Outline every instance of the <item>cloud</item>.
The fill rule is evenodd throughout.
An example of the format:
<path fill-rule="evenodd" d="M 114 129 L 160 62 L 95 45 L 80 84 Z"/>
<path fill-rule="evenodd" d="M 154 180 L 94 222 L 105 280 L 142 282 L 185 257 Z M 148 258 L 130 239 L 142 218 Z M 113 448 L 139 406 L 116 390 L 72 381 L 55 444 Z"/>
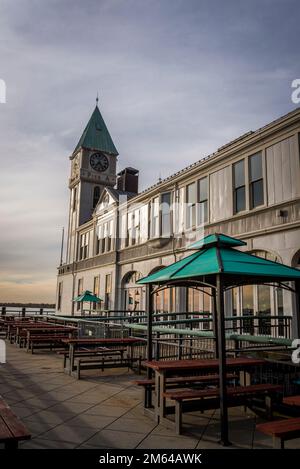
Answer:
<path fill-rule="evenodd" d="M 47 2 L 19 0 L 2 0 L 0 7 L 0 77 L 7 83 L 7 104 L 0 106 L 0 217 L 1 221 L 0 240 L 1 284 L 9 288 L 17 287 L 18 298 L 37 300 L 35 286 L 40 286 L 39 299 L 54 301 L 56 267 L 59 258 L 61 226 L 66 225 L 68 198 L 69 155 L 73 150 L 93 109 L 96 94 L 99 90 L 101 111 L 120 154 L 119 168 L 129 165 L 140 169 L 141 189 L 201 158 L 230 140 L 249 130 L 254 129 L 291 110 L 294 106 L 290 99 L 292 80 L 300 76 L 298 38 L 299 3 L 293 0 L 256 0 L 252 2 L 220 1 L 200 2 L 196 0 L 152 0 L 148 2 L 137 0 L 51 0 Z M 4 288 L 0 292 L 0 301 L 4 299 Z"/>

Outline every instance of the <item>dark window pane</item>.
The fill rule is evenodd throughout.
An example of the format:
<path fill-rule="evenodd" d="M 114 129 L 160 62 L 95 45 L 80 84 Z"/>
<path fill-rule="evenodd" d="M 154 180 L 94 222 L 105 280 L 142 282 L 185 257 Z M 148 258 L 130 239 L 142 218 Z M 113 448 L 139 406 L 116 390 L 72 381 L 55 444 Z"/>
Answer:
<path fill-rule="evenodd" d="M 250 181 L 254 181 L 262 178 L 262 161 L 261 154 L 257 154 L 250 157 Z"/>
<path fill-rule="evenodd" d="M 99 200 L 100 196 L 100 188 L 101 187 L 97 186 L 94 188 L 93 199 L 93 208 L 95 208 Z"/>
<path fill-rule="evenodd" d="M 171 199 L 171 195 L 170 193 L 166 193 L 161 195 L 161 232 L 162 236 L 168 236 L 170 235 L 171 227 L 171 216 L 170 207 Z"/>
<path fill-rule="evenodd" d="M 204 179 L 199 180 L 199 200 L 200 202 L 208 199 L 207 182 L 207 178 L 202 178 Z"/>
<path fill-rule="evenodd" d="M 241 187 L 235 190 L 235 212 L 237 213 L 241 211 L 245 210 L 245 187 Z"/>
<path fill-rule="evenodd" d="M 198 218 L 198 224 L 202 224 L 208 221 L 208 204 L 207 200 L 204 201 L 199 203 L 198 205 L 199 209 Z"/>
<path fill-rule="evenodd" d="M 254 182 L 251 185 L 252 204 L 252 208 L 254 208 L 258 206 L 263 205 L 264 201 L 263 186 L 263 181 L 261 178 L 261 180 Z"/>
<path fill-rule="evenodd" d="M 196 196 L 195 183 L 193 183 L 187 186 L 187 203 L 192 203 L 190 204 L 196 203 Z"/>
<path fill-rule="evenodd" d="M 252 285 L 242 286 L 242 310 L 243 316 L 250 316 L 250 317 L 254 315 L 254 306 L 253 291 L 253 287 Z M 249 333 L 253 334 L 253 320 L 249 318 L 250 319 L 244 319 L 242 320 L 243 332 L 245 333 Z"/>
<path fill-rule="evenodd" d="M 162 211 L 169 211 L 170 202 L 171 198 L 171 194 L 169 193 L 163 193 L 161 197 Z"/>
<path fill-rule="evenodd" d="M 241 160 L 241 161 L 235 164 L 234 167 L 234 187 L 237 188 L 244 185 L 245 183 L 245 177 L 244 164 L 244 160 Z"/>

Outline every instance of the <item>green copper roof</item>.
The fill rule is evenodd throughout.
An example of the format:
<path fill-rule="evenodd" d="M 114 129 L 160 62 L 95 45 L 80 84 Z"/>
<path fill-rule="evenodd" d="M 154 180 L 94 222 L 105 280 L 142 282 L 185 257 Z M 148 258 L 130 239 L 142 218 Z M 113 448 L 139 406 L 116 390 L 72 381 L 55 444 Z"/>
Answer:
<path fill-rule="evenodd" d="M 215 275 L 221 273 L 228 277 L 228 282 L 234 278 L 234 284 L 243 283 L 257 283 L 256 280 L 267 282 L 271 282 L 291 280 L 300 280 L 300 271 L 291 267 L 255 256 L 232 248 L 233 244 L 234 238 L 230 238 L 226 241 L 225 236 L 221 242 L 219 237 L 224 236 L 218 234 L 216 239 L 211 238 L 209 243 L 202 247 L 196 252 L 175 263 L 156 272 L 138 281 L 139 284 L 146 284 L 150 283 L 159 284 L 168 283 L 185 279 Z M 239 246 L 241 241 L 236 240 Z"/>
<path fill-rule="evenodd" d="M 105 123 L 98 107 L 97 104 L 86 127 L 74 151 L 74 153 L 80 148 L 87 148 L 91 149 L 98 150 L 117 156 L 118 152 L 113 142 Z"/>
<path fill-rule="evenodd" d="M 246 243 L 245 242 L 229 236 L 224 234 L 214 233 L 215 234 L 208 235 L 189 246 L 189 249 L 200 249 L 215 245 L 222 246 L 229 246 L 233 247 L 246 245 Z"/>

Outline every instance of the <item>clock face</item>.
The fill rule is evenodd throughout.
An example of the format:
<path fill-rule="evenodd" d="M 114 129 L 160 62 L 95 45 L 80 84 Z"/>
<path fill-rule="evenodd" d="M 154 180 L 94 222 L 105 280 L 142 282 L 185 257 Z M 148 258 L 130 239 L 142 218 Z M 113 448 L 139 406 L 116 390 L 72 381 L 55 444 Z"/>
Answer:
<path fill-rule="evenodd" d="M 93 153 L 90 157 L 90 164 L 92 168 L 96 171 L 101 172 L 105 171 L 108 169 L 109 163 L 108 159 L 105 154 L 104 154 L 100 152 L 95 152 L 97 153 Z"/>

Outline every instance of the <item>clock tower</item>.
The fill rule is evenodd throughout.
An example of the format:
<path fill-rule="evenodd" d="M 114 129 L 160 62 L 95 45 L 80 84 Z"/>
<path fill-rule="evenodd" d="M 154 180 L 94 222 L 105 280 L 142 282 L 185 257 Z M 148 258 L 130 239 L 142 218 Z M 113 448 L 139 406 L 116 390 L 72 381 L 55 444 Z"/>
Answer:
<path fill-rule="evenodd" d="M 107 128 L 99 109 L 97 100 L 97 104 L 92 114 L 74 151 L 70 157 L 71 163 L 71 173 L 69 181 L 70 196 L 68 238 L 67 249 L 67 263 L 71 263 L 75 260 L 76 250 L 76 228 L 90 220 L 94 209 L 105 186 L 106 187 L 114 187 L 116 183 L 116 165 L 118 153 Z"/>

